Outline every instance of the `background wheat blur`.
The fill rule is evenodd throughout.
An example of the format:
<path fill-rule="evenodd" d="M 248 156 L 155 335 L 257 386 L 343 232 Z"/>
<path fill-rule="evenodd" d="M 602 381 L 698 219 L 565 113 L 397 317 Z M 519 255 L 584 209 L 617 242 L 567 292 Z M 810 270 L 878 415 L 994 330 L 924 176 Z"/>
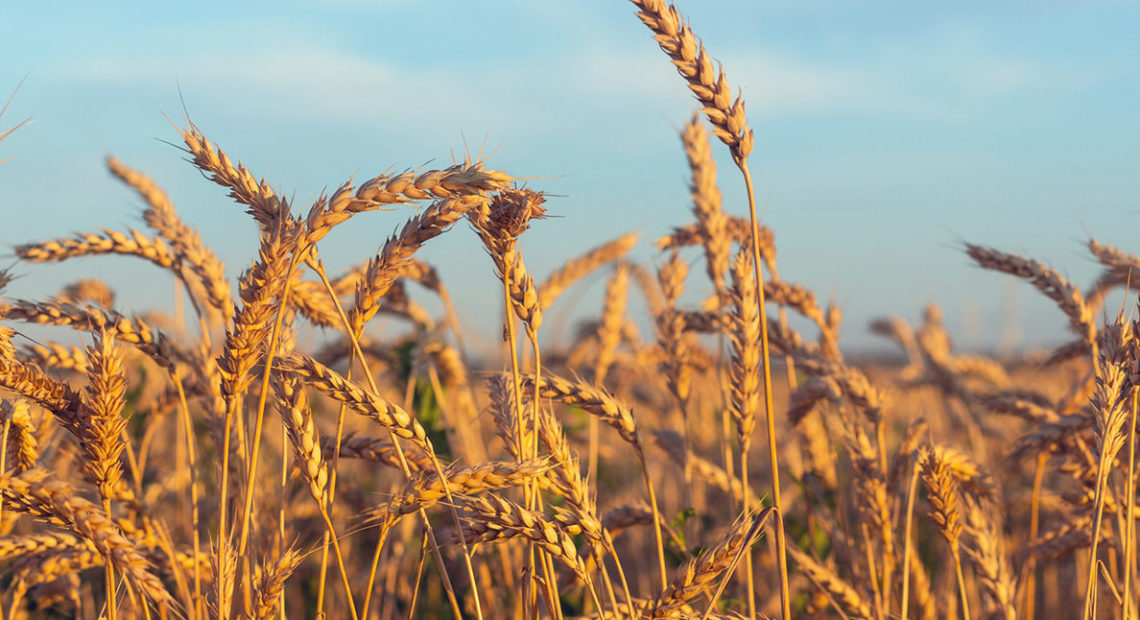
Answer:
<path fill-rule="evenodd" d="M 178 316 L 118 311 L 114 291 L 97 276 L 61 284 L 54 298 L 0 302 L 0 612 L 4 617 L 157 618 L 667 618 L 762 617 L 919 618 L 1135 618 L 1135 470 L 1140 331 L 1132 306 L 1104 308 L 1113 291 L 1130 288 L 1140 258 L 1089 238 L 1087 248 L 1102 274 L 1084 291 L 1048 264 L 997 249 L 964 242 L 959 249 L 978 266 L 1022 281 L 1053 302 L 1069 326 L 1068 343 L 1045 354 L 995 358 L 957 350 L 933 304 L 914 323 L 892 315 L 872 322 L 870 330 L 898 346 L 897 361 L 847 359 L 839 345 L 844 313 L 802 284 L 780 278 L 775 232 L 759 223 L 749 160 L 755 144 L 740 93 L 674 7 L 660 0 L 634 0 L 637 14 L 691 92 L 699 109 L 679 132 L 677 148 L 688 159 L 692 217 L 652 243 L 660 254 L 649 264 L 629 258 L 638 236 L 599 225 L 596 245 L 547 274 L 532 273 L 525 262 L 527 230 L 550 214 L 540 181 L 519 179 L 482 156 L 342 183 L 307 205 L 286 197 L 216 144 L 188 118 L 176 125 L 186 160 L 253 217 L 260 248 L 236 279 L 146 171 L 109 156 L 107 171 L 137 194 L 146 229 L 105 229 L 18 245 L 18 265 L 0 273 L 0 294 L 15 274 L 35 275 L 37 264 L 101 255 L 135 256 L 173 275 Z M 483 251 L 450 260 L 482 262 L 498 281 L 487 293 L 501 308 L 479 324 L 502 345 L 491 351 L 469 350 L 445 281 L 416 252 L 442 234 L 475 236 Z M 359 215 L 393 222 L 394 233 L 356 267 L 330 275 L 320 255 L 325 235 Z M 542 317 L 592 272 L 606 278 L 604 302 L 569 333 L 551 340 Z M 720 184 L 743 183 L 745 201 L 725 205 Z M 712 149 L 726 148 L 734 168 L 718 171 Z M 416 300 L 437 297 L 438 316 Z M 25 335 L 23 324 L 55 327 Z"/>

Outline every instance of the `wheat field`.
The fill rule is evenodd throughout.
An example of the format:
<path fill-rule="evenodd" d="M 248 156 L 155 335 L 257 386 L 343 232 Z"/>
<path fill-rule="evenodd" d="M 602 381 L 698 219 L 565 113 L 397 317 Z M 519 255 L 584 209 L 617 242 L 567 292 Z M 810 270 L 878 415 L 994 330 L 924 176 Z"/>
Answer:
<path fill-rule="evenodd" d="M 843 310 L 779 275 L 775 232 L 759 221 L 749 162 L 754 144 L 742 97 L 676 8 L 662 0 L 632 0 L 640 19 L 692 93 L 698 109 L 677 136 L 688 165 L 692 219 L 653 241 L 614 229 L 547 275 L 527 271 L 523 239 L 532 222 L 550 216 L 540 187 L 478 158 L 343 183 L 311 204 L 294 204 L 186 119 L 177 127 L 185 157 L 258 224 L 259 251 L 235 278 L 147 172 L 109 156 L 107 172 L 135 192 L 147 230 L 109 229 L 28 242 L 13 249 L 18 262 L 0 275 L 0 618 L 553 618 L 1085 618 L 1136 618 L 1136 427 L 1140 381 L 1140 324 L 1131 308 L 1104 308 L 1111 293 L 1130 288 L 1140 258 L 1088 238 L 1087 248 L 1102 274 L 1083 291 L 1050 266 L 1026 256 L 965 242 L 959 250 L 979 267 L 1018 279 L 1052 301 L 1069 324 L 1068 344 L 1047 353 L 999 359 L 957 350 L 934 305 L 875 320 L 869 329 L 898 346 L 897 361 L 845 358 L 841 340 Z M 194 309 L 188 317 L 117 311 L 114 291 L 96 277 L 61 284 L 54 298 L 9 298 L 3 288 L 42 263 L 105 255 L 137 257 L 169 273 L 178 284 L 176 304 Z M 468 349 L 445 282 L 416 252 L 440 235 L 476 235 L 484 251 L 454 260 L 480 261 L 496 276 L 500 314 L 480 327 L 502 345 L 488 352 Z M 327 273 L 319 250 L 326 234 L 366 211 L 396 229 L 370 257 L 343 273 Z M 591 273 L 605 278 L 604 302 L 570 333 L 551 339 L 542 316 Z M 743 183 L 746 203 L 722 204 L 720 184 Z M 629 258 L 639 241 L 657 247 L 649 264 Z M 713 149 L 727 148 L 735 169 L 717 171 Z M 25 336 L 25 324 L 39 325 L 58 340 Z M 428 296 L 445 310 L 437 317 L 417 300 Z"/>

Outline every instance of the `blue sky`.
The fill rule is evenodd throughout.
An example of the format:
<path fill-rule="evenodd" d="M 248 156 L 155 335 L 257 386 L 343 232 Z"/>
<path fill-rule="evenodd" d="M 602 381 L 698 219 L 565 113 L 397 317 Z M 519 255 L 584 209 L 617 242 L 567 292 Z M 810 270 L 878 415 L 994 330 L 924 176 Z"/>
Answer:
<path fill-rule="evenodd" d="M 107 227 L 141 226 L 138 200 L 104 172 L 103 159 L 109 153 L 153 176 L 237 275 L 255 255 L 255 227 L 248 217 L 186 163 L 166 115 L 180 123 L 186 109 L 206 135 L 301 206 L 349 177 L 366 178 L 387 170 L 448 164 L 465 149 L 494 151 L 489 163 L 553 195 L 547 206 L 558 218 L 537 223 L 523 240 L 528 267 L 540 277 L 566 258 L 631 229 L 643 235 L 636 257 L 653 262 L 652 239 L 689 220 L 685 162 L 676 133 L 696 104 L 629 4 L 617 0 L 569 2 L 438 2 L 329 0 L 324 2 L 172 3 L 20 3 L 6 8 L 0 47 L 0 92 L 10 91 L 28 74 L 0 128 L 30 116 L 35 122 L 0 144 L 4 216 L 0 242 L 9 245 Z M 951 331 L 968 347 L 992 346 L 1015 324 L 1028 344 L 1065 340 L 1064 319 L 1026 285 L 972 267 L 959 247 L 966 240 L 1024 253 L 1051 263 L 1083 286 L 1096 274 L 1080 243 L 1089 235 L 1137 252 L 1130 233 L 1139 222 L 1140 46 L 1135 36 L 1140 6 L 1130 3 L 952 3 L 682 2 L 680 8 L 746 100 L 757 143 L 751 160 L 764 220 L 776 230 L 782 275 L 843 306 L 847 346 L 867 346 L 866 321 L 890 313 L 915 321 L 928 300 L 943 305 Z M 472 331 L 493 339 L 498 314 L 492 270 L 470 231 L 461 226 L 427 248 L 424 257 L 439 267 Z M 98 257 L 58 266 L 21 265 L 10 295 L 44 297 L 79 276 L 96 274 L 115 285 L 126 308 L 144 309 L 170 288 L 165 276 L 147 264 Z M 408 210 L 361 217 L 326 240 L 321 251 L 333 268 L 366 260 L 408 214 Z M 595 277 L 552 312 L 551 326 L 599 307 L 601 280 Z M 745 214 L 742 183 L 718 146 L 726 210 Z M 696 268 L 690 285 L 698 294 L 708 291 Z"/>

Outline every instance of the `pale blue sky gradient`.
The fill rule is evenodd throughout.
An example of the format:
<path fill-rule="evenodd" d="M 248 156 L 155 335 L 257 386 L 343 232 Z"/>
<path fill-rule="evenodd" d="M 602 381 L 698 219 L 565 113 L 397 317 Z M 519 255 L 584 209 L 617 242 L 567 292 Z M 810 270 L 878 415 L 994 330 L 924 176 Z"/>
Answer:
<path fill-rule="evenodd" d="M 208 137 L 305 208 L 324 189 L 389 170 L 448 163 L 466 147 L 494 151 L 489 165 L 532 180 L 529 186 L 554 194 L 547 206 L 558 218 L 537 223 L 523 240 L 528 266 L 539 278 L 566 258 L 630 229 L 643 234 L 636 258 L 654 260 L 651 240 L 690 220 L 685 161 L 676 132 L 696 107 L 683 82 L 626 2 L 437 2 L 332 0 L 325 2 L 173 3 L 19 3 L 6 7 L 0 44 L 0 93 L 27 77 L 0 127 L 31 117 L 36 121 L 0 144 L 3 213 L 0 243 L 10 245 L 105 227 L 141 226 L 139 200 L 104 172 L 103 158 L 109 153 L 152 176 L 168 190 L 183 215 L 219 253 L 235 277 L 255 255 L 255 227 L 249 218 L 183 160 L 176 133 L 163 116 L 182 122 L 182 102 Z M 959 248 L 962 239 L 1020 252 L 1049 262 L 1084 286 L 1096 270 L 1080 245 L 1087 233 L 1129 251 L 1140 251 L 1133 232 L 1140 223 L 1140 38 L 1140 6 L 1133 3 L 986 3 L 690 2 L 679 5 L 746 100 L 757 144 L 751 160 L 765 221 L 776 230 L 782 275 L 843 306 L 846 346 L 866 346 L 866 321 L 888 313 L 916 320 L 926 301 L 941 303 L 952 331 L 967 347 L 992 347 L 1010 325 L 1019 325 L 1023 344 L 1064 341 L 1065 319 L 1026 285 L 972 267 Z M 43 297 L 82 275 L 96 274 L 117 287 L 123 307 L 143 310 L 170 287 L 165 274 L 142 262 L 97 257 L 59 266 L 19 265 L 11 296 Z M 471 331 L 494 339 L 499 305 L 490 264 L 464 225 L 424 251 L 450 286 Z M 405 210 L 359 217 L 322 244 L 329 266 L 340 268 L 367 259 L 408 214 Z M 743 185 L 717 144 L 726 209 L 744 215 Z M 599 309 L 601 281 L 574 290 L 578 312 Z M 694 251 L 693 291 L 708 292 Z M 547 324 L 574 305 L 567 299 Z"/>

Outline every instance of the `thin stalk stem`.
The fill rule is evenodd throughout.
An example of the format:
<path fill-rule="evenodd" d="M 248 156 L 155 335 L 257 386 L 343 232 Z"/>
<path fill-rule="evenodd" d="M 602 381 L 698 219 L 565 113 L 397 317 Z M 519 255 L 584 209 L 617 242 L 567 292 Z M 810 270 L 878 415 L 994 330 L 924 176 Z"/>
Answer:
<path fill-rule="evenodd" d="M 232 539 L 226 528 L 227 524 L 226 517 L 229 511 L 228 489 L 229 473 L 229 459 L 231 448 L 231 437 L 233 433 L 233 421 L 240 406 L 241 396 L 236 394 L 231 400 L 226 412 L 223 425 L 223 442 L 220 486 L 218 500 L 218 520 L 219 524 L 218 533 L 219 542 L 217 547 L 218 559 L 217 566 L 222 567 L 228 567 L 228 541 Z"/>
<path fill-rule="evenodd" d="M 961 611 L 963 620 L 971 620 L 971 616 L 969 610 L 968 596 L 963 573 L 959 550 L 956 544 L 952 551 L 953 558 L 955 563 L 956 576 L 958 584 L 962 607 Z"/>
<path fill-rule="evenodd" d="M 662 593 L 668 588 L 667 580 L 663 538 L 661 531 L 661 517 L 655 492 L 649 471 L 649 467 L 640 445 L 637 449 L 646 488 L 650 503 L 651 510 L 653 514 L 654 526 L 653 530 L 655 538 L 659 574 Z M 615 562 L 617 557 L 615 552 Z M 624 582 L 624 572 L 622 578 Z M 627 597 L 629 592 L 627 587 Z"/>
<path fill-rule="evenodd" d="M 369 577 L 365 591 L 365 595 L 364 606 L 362 612 L 362 616 L 364 620 L 368 620 L 370 615 L 370 605 L 379 561 L 384 543 L 386 539 L 389 528 L 388 522 L 386 521 L 381 523 L 375 548 L 370 567 Z M 426 547 L 426 535 L 423 545 Z"/>
<path fill-rule="evenodd" d="M 344 565 L 343 558 L 337 537 L 332 523 L 325 505 L 326 500 L 322 499 L 318 499 L 318 506 L 327 531 L 331 538 L 332 547 L 337 560 L 347 601 L 353 620 L 358 620 L 358 616 L 352 593 L 352 589 L 348 579 L 348 575 Z"/>
<path fill-rule="evenodd" d="M 612 541 L 607 534 L 606 544 L 609 552 L 613 558 L 623 589 L 629 613 L 631 618 L 635 618 L 637 614 L 634 607 L 634 602 L 622 564 Z M 604 562 L 604 559 L 598 562 Z M 617 608 L 615 605 L 615 612 Z"/>
<path fill-rule="evenodd" d="M 541 396 L 540 392 L 541 362 L 540 348 L 536 331 L 531 324 L 526 324 L 526 332 L 534 354 L 534 375 L 536 379 L 533 392 L 533 398 L 532 423 L 535 430 L 531 447 L 531 458 L 536 461 L 539 455 L 538 416 Z M 548 595 L 553 602 L 556 620 L 562 620 L 562 614 L 554 577 L 553 560 L 549 555 L 544 553 L 546 566 Z M 534 490 L 535 501 L 541 501 L 537 485 Z M 612 585 L 607 581 L 606 585 L 612 590 Z M 595 416 L 590 416 L 590 420 L 595 420 Z M 599 608 L 599 612 L 604 617 L 604 613 Z"/>
<path fill-rule="evenodd" d="M 744 558 L 747 587 L 746 600 L 749 618 L 756 620 L 756 610 L 754 586 L 754 572 L 752 552 L 750 547 L 746 549 Z M 740 477 L 742 486 L 743 504 L 743 514 L 748 514 L 751 498 L 748 470 L 748 452 L 750 442 L 746 441 L 741 446 L 741 468 Z"/>
<path fill-rule="evenodd" d="M 1039 507 L 1043 478 L 1048 457 L 1047 452 L 1042 451 L 1037 457 L 1031 502 L 1030 531 L 1029 540 L 1036 540 L 1039 527 Z M 1025 610 L 1024 617 L 1028 620 L 1033 620 L 1034 616 L 1036 599 L 1036 554 L 1031 554 L 1026 563 L 1026 577 Z"/>
<path fill-rule="evenodd" d="M 912 529 L 917 487 L 920 471 L 919 465 L 915 462 L 909 484 L 904 531 L 904 549 L 902 562 L 903 566 L 902 575 L 901 612 L 901 618 L 908 619 L 909 599 L 910 555 L 912 551 Z"/>
<path fill-rule="evenodd" d="M 335 499 L 337 480 L 337 474 L 340 456 L 340 445 L 343 434 L 345 416 L 347 405 L 342 402 L 338 408 L 337 427 L 330 473 L 329 477 L 328 500 L 328 508 L 331 518 Z M 317 609 L 322 610 L 328 563 L 328 553 L 330 541 L 330 535 L 326 531 L 322 544 L 320 575 L 318 585 L 318 598 Z M 346 380 L 351 381 L 353 367 L 355 359 L 355 351 L 351 351 L 348 365 L 345 375 Z M 363 615 L 367 615 L 367 611 L 362 611 Z"/>
<path fill-rule="evenodd" d="M 510 294 L 510 279 L 513 271 L 508 263 L 501 278 L 503 286 L 504 304 L 504 318 L 507 334 L 507 344 L 510 354 L 512 377 L 512 394 L 514 401 L 514 407 L 518 420 L 516 426 L 516 434 L 518 461 L 522 462 L 529 451 L 528 434 L 525 429 L 526 425 L 523 419 L 524 412 L 522 404 L 519 364 L 513 312 Z M 524 614 L 534 614 L 533 609 L 536 602 L 536 594 L 531 591 L 535 576 L 534 544 L 528 542 L 523 586 Z M 529 481 L 523 486 L 525 507 L 533 510 L 534 500 L 534 490 Z M 538 434 L 537 420 L 532 432 Z M 534 403 L 537 415 L 538 401 Z M 534 441 L 537 445 L 537 436 Z"/>
<path fill-rule="evenodd" d="M 1097 560 L 1098 546 L 1103 519 L 1105 487 L 1109 473 L 1106 469 L 1109 465 L 1102 454 L 1097 468 L 1094 509 L 1094 518 L 1091 543 L 1089 571 L 1086 589 L 1084 615 L 1085 620 L 1096 617 L 1096 597 L 1098 570 L 1097 572 Z"/>
<path fill-rule="evenodd" d="M 888 519 L 884 521 L 884 525 L 880 532 L 883 546 L 883 561 L 881 587 L 882 595 L 882 616 L 890 618 L 891 594 L 891 583 L 894 567 L 894 548 L 891 539 L 891 526 Z M 881 418 L 876 425 L 877 448 L 879 456 L 879 466 L 883 476 L 887 476 L 887 464 L 885 436 L 884 428 L 886 423 Z"/>
<path fill-rule="evenodd" d="M 285 535 L 286 511 L 290 469 L 289 464 L 289 451 L 282 449 L 281 454 L 281 476 L 280 483 L 277 546 L 278 557 L 284 557 Z M 280 445 L 283 447 L 288 445 L 287 428 L 283 422 L 281 426 Z M 282 619 L 286 618 L 284 606 L 285 597 L 281 596 L 278 600 L 278 613 Z"/>
<path fill-rule="evenodd" d="M 117 616 L 117 607 L 115 581 L 115 576 L 112 559 L 110 555 L 105 558 L 106 599 L 108 618 L 111 620 L 116 620 Z M 103 506 L 108 519 L 113 521 L 113 517 L 111 513 L 111 508 L 110 501 L 106 494 L 107 489 L 101 487 L 100 491 L 103 496 Z M 6 440 L 3 448 L 6 453 Z"/>
<path fill-rule="evenodd" d="M 200 540 L 199 527 L 200 523 L 196 452 L 194 433 L 183 385 L 180 377 L 172 374 L 172 379 L 178 392 L 179 400 L 179 408 L 185 432 L 190 478 L 191 510 L 191 527 L 193 534 L 194 589 L 194 610 L 197 617 L 202 617 L 203 613 L 201 607 L 203 600 L 201 591 L 200 560 Z"/>
<path fill-rule="evenodd" d="M 775 428 L 766 304 L 762 273 L 759 239 L 759 226 L 756 211 L 755 196 L 751 176 L 746 162 L 741 160 L 737 164 L 744 178 L 747 191 L 752 232 L 751 241 L 756 282 L 757 300 L 760 314 L 762 359 L 764 378 L 765 411 L 767 426 L 769 457 L 773 491 L 773 507 L 777 513 L 776 528 L 777 557 L 779 572 L 782 619 L 791 620 L 789 583 L 788 582 L 784 520 L 784 514 L 781 498 L 778 465 L 779 465 Z"/>

